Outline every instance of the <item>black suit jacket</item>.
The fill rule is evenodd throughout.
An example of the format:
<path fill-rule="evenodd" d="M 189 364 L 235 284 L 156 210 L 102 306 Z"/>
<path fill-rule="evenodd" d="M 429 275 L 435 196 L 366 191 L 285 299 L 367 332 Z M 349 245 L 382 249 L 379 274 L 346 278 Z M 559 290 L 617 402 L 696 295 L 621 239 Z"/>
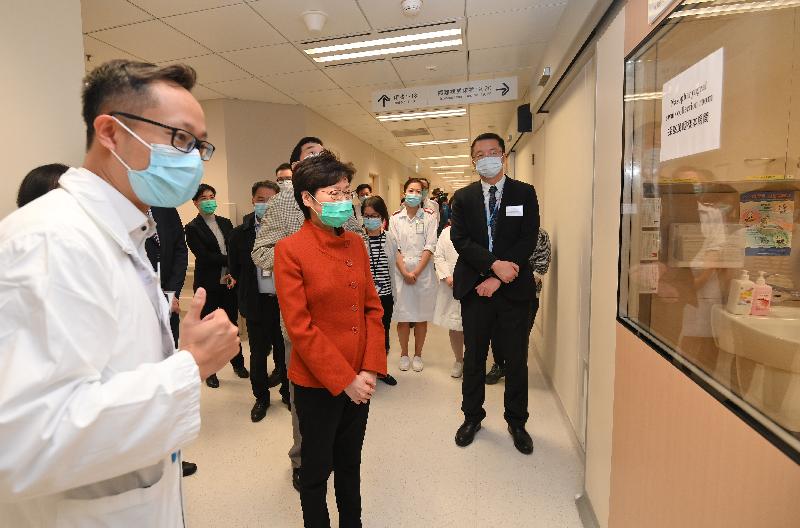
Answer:
<path fill-rule="evenodd" d="M 461 300 L 471 293 L 480 282 L 493 275 L 491 267 L 496 260 L 512 261 L 520 267 L 518 278 L 508 284 L 502 284 L 495 294 L 513 300 L 529 300 L 535 297 L 536 292 L 532 269 L 528 261 L 536 246 L 540 221 L 537 196 L 533 186 L 506 177 L 497 219 L 496 235 L 491 253 L 489 249 L 488 223 L 482 187 L 480 181 L 471 184 L 455 193 L 451 212 L 451 238 L 455 249 L 459 255 L 453 276 L 454 284 L 453 292 L 455 298 Z M 522 206 L 522 216 L 507 216 L 508 206 Z"/>
<path fill-rule="evenodd" d="M 185 226 L 186 240 L 189 248 L 195 256 L 195 268 L 193 286 L 194 291 L 200 287 L 206 288 L 213 287 L 219 287 L 222 269 L 228 266 L 228 259 L 219 246 L 217 239 L 202 217 L 198 215 Z M 227 218 L 215 215 L 216 221 L 221 230 L 226 243 L 226 254 L 227 252 L 227 240 L 233 229 L 231 221 Z"/>
<path fill-rule="evenodd" d="M 161 286 L 163 291 L 173 291 L 179 296 L 184 284 L 188 261 L 188 252 L 184 234 L 184 229 L 177 210 L 173 208 L 152 207 L 151 211 L 156 224 L 156 229 L 159 241 L 157 244 L 154 236 L 145 241 L 145 248 L 149 259 L 155 271 L 160 260 Z"/>
<path fill-rule="evenodd" d="M 251 256 L 256 236 L 255 229 L 255 213 L 250 213 L 244 217 L 242 224 L 233 229 L 228 241 L 229 254 L 228 256 L 230 273 L 237 283 L 239 311 L 245 319 L 257 320 L 266 314 L 259 313 L 258 307 L 259 295 L 258 281 L 256 275 L 256 267 Z"/>

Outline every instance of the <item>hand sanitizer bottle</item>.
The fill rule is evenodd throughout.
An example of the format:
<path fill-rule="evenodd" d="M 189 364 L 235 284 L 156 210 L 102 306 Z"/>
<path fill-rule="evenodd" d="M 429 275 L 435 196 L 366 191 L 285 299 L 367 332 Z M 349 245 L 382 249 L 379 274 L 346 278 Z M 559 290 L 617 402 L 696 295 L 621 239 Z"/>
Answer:
<path fill-rule="evenodd" d="M 751 313 L 753 295 L 755 284 L 749 278 L 749 274 L 747 270 L 743 270 L 740 277 L 731 281 L 727 303 L 727 310 L 731 313 L 737 315 L 747 315 Z"/>
<path fill-rule="evenodd" d="M 757 280 L 753 293 L 753 299 L 751 311 L 751 315 L 762 316 L 767 316 L 770 312 L 772 296 L 772 287 L 766 283 L 765 276 L 765 272 L 761 271 Z"/>

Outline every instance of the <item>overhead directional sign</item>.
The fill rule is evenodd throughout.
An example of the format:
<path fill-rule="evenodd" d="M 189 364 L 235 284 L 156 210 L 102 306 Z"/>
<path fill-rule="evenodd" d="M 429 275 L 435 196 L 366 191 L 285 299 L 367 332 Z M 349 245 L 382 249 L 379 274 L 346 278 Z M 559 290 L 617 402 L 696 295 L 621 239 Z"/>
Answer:
<path fill-rule="evenodd" d="M 373 111 L 378 112 L 390 112 L 423 108 L 486 103 L 502 101 L 512 101 L 518 99 L 518 88 L 517 77 L 508 77 L 495 79 L 429 86 L 421 86 L 392 90 L 373 92 Z"/>

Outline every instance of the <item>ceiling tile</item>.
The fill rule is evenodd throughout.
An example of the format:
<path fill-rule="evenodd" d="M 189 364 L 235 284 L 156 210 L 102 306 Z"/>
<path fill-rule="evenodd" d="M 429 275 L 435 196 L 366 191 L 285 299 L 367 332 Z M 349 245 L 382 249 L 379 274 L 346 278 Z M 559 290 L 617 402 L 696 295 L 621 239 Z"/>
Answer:
<path fill-rule="evenodd" d="M 131 25 L 92 33 L 92 36 L 111 45 L 152 62 L 161 62 L 208 54 L 210 51 L 161 22 L 156 20 Z"/>
<path fill-rule="evenodd" d="M 490 73 L 499 71 L 514 70 L 533 67 L 541 58 L 545 48 L 545 44 L 530 44 L 521 46 L 511 46 L 483 49 L 470 50 L 469 66 L 470 72 L 474 74 Z"/>
<path fill-rule="evenodd" d="M 221 54 L 231 61 L 257 76 L 267 76 L 304 71 L 316 70 L 316 66 L 291 44 L 286 43 L 276 45 L 240 50 Z"/>
<path fill-rule="evenodd" d="M 358 3 L 366 16 L 369 23 L 374 29 L 391 29 L 422 25 L 441 21 L 462 19 L 464 15 L 464 0 L 438 0 L 425 2 L 422 10 L 416 17 L 405 16 L 401 10 L 399 1 L 358 0 Z"/>
<path fill-rule="evenodd" d="M 81 0 L 81 9 L 83 32 L 86 33 L 103 29 L 130 24 L 152 19 L 151 15 L 124 0 Z"/>
<path fill-rule="evenodd" d="M 136 61 L 141 61 L 141 59 L 130 54 L 119 50 L 102 42 L 97 40 L 90 36 L 84 36 L 84 56 L 89 58 L 85 61 L 87 70 L 91 70 L 100 65 L 111 60 L 118 59 L 124 59 Z"/>
<path fill-rule="evenodd" d="M 460 76 L 466 76 L 467 70 L 467 51 L 460 50 L 410 57 L 391 59 L 403 83 L 427 82 Z"/>
<path fill-rule="evenodd" d="M 192 89 L 192 93 L 196 99 L 200 101 L 214 99 L 224 98 L 225 96 L 215 91 L 200 84 L 198 84 Z"/>
<path fill-rule="evenodd" d="M 563 12 L 565 4 L 545 7 L 534 7 L 507 13 L 502 13 L 483 15 L 469 18 L 467 41 L 470 50 L 520 44 L 534 42 L 547 42 L 551 37 Z"/>
<path fill-rule="evenodd" d="M 445 127 L 449 128 L 465 126 L 467 125 L 469 121 L 467 115 L 462 117 L 439 118 L 433 119 L 428 119 L 424 120 L 425 124 L 430 127 Z"/>
<path fill-rule="evenodd" d="M 327 107 L 353 103 L 352 97 L 342 90 L 336 89 L 334 90 L 329 90 L 299 94 L 292 96 L 297 100 L 304 105 L 310 107 Z"/>
<path fill-rule="evenodd" d="M 198 42 L 215 51 L 220 52 L 282 43 L 286 40 L 247 5 L 240 4 L 231 6 L 175 16 L 163 19 L 165 23 L 177 29 Z"/>
<path fill-rule="evenodd" d="M 241 79 L 251 77 L 248 73 L 244 71 L 217 55 L 212 54 L 202 56 L 189 58 L 180 60 L 180 62 L 185 63 L 193 67 L 197 71 L 198 77 L 198 82 L 206 84 L 210 83 Z"/>
<path fill-rule="evenodd" d="M 204 10 L 234 4 L 242 3 L 241 0 L 171 0 L 167 1 L 161 0 L 130 0 L 130 2 L 137 5 L 157 17 L 161 17 Z"/>
<path fill-rule="evenodd" d="M 459 126 L 441 126 L 443 127 L 434 126 L 429 128 L 429 129 L 435 140 L 455 139 L 467 137 L 469 136 L 469 128 L 467 124 Z M 453 160 L 445 160 L 448 161 L 455 161 Z M 460 161 L 458 164 L 462 164 Z"/>
<path fill-rule="evenodd" d="M 338 36 L 350 35 L 369 32 L 370 28 L 354 0 L 261 0 L 250 3 L 275 29 L 292 41 L 318 40 Z M 302 13 L 309 10 L 319 10 L 327 13 L 328 17 L 321 32 L 313 33 L 308 30 L 302 18 Z"/>
<path fill-rule="evenodd" d="M 466 0 L 466 6 L 467 16 L 471 17 L 476 15 L 512 11 L 536 7 L 548 6 L 560 4 L 566 4 L 566 0 Z"/>
<path fill-rule="evenodd" d="M 268 77 L 267 82 L 278 89 L 287 93 L 299 93 L 330 90 L 338 88 L 322 71 L 315 70 L 313 71 L 298 72 Z"/>
<path fill-rule="evenodd" d="M 400 79 L 397 74 L 390 61 L 380 60 L 381 61 L 366 62 L 362 63 L 327 67 L 325 71 L 331 79 L 344 88 L 348 88 L 381 85 L 388 83 L 399 83 Z"/>
<path fill-rule="evenodd" d="M 478 104 L 470 105 L 469 110 L 470 119 L 475 119 L 481 116 L 494 115 L 501 114 L 510 116 L 516 112 L 517 105 L 517 101 L 511 101 L 507 102 L 501 102 Z"/>
<path fill-rule="evenodd" d="M 285 95 L 255 78 L 249 78 L 240 80 L 217 83 L 209 83 L 208 87 L 228 97 L 237 99 L 286 104 L 294 104 L 294 101 Z"/>

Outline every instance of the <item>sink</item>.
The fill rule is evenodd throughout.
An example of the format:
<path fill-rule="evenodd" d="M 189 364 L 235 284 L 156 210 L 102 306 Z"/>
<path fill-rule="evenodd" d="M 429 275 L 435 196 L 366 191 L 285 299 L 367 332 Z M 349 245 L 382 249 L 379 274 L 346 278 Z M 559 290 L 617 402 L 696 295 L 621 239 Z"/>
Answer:
<path fill-rule="evenodd" d="M 712 330 L 717 346 L 735 357 L 737 379 L 742 397 L 784 427 L 793 432 L 800 432 L 800 307 L 786 306 L 773 306 L 770 315 L 762 317 L 730 314 L 721 304 L 712 308 Z"/>

